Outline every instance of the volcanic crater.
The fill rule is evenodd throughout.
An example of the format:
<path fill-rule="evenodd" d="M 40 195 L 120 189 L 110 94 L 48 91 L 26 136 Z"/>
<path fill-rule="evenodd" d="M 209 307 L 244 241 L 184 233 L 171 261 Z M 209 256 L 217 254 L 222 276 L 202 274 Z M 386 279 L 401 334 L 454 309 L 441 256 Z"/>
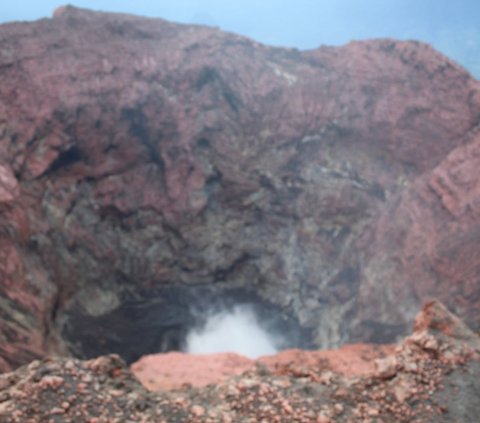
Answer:
<path fill-rule="evenodd" d="M 182 350 L 189 330 L 205 322 L 210 309 L 231 309 L 238 303 L 252 305 L 267 330 L 285 334 L 284 348 L 322 349 L 355 342 L 391 343 L 406 335 L 421 304 L 435 296 L 476 330 L 480 329 L 480 200 L 480 183 L 476 173 L 480 162 L 480 84 L 468 72 L 424 43 L 386 39 L 353 42 L 341 47 L 323 47 L 308 51 L 271 47 L 216 29 L 118 14 L 94 12 L 68 6 L 57 10 L 53 18 L 30 23 L 11 23 L 0 26 L 0 370 L 8 371 L 50 354 L 90 358 L 116 352 L 130 363 L 149 353 Z"/>

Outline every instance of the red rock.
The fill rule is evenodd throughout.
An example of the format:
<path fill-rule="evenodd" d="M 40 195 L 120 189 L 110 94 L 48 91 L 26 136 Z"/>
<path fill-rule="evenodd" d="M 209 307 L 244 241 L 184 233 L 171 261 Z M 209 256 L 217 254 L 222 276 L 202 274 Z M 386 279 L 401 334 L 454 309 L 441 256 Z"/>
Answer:
<path fill-rule="evenodd" d="M 44 376 L 40 382 L 40 387 L 41 385 L 42 389 L 46 389 L 50 388 L 54 390 L 57 390 L 64 383 L 64 379 L 60 377 L 54 376 Z"/>
<path fill-rule="evenodd" d="M 247 370 L 252 368 L 253 364 L 252 360 L 236 354 L 230 353 L 202 355 L 193 355 L 176 352 L 171 352 L 167 354 L 162 354 L 145 356 L 131 366 L 131 370 L 147 389 L 155 391 L 157 390 L 176 389 L 180 388 L 185 385 L 189 385 L 197 387 L 202 387 L 212 383 L 220 383 L 228 377 L 241 374 Z"/>
<path fill-rule="evenodd" d="M 393 352 L 393 346 L 389 345 L 372 345 L 359 344 L 355 345 L 346 345 L 336 350 L 305 351 L 299 350 L 287 350 L 279 352 L 277 355 L 260 358 L 259 361 L 266 364 L 272 372 L 281 372 L 284 368 L 287 372 L 290 366 L 293 370 L 295 365 L 299 364 L 315 370 L 316 372 L 331 371 L 341 374 L 353 376 L 359 376 L 369 374 L 374 371 L 374 362 L 376 358 L 384 357 Z"/>
<path fill-rule="evenodd" d="M 11 203 L 19 194 L 19 189 L 18 182 L 9 167 L 0 165 L 0 204 Z"/>
<path fill-rule="evenodd" d="M 373 373 L 374 369 L 375 358 L 384 357 L 393 352 L 393 346 L 365 345 L 347 345 L 338 350 L 305 351 L 297 350 L 288 350 L 280 352 L 276 355 L 263 357 L 255 361 L 239 355 L 231 353 L 200 355 L 195 355 L 173 352 L 165 354 L 148 355 L 131 365 L 131 370 L 147 389 L 155 391 L 176 389 L 186 386 L 202 387 L 211 384 L 219 383 L 233 376 L 242 374 L 248 370 L 253 370 L 257 364 L 266 365 L 269 372 L 280 375 L 284 374 L 289 375 L 303 373 L 295 368 L 299 366 L 303 367 L 306 376 L 323 381 L 331 381 L 333 374 L 339 374 L 353 376 L 362 376 Z M 243 379 L 241 386 L 242 390 L 248 382 Z"/>
<path fill-rule="evenodd" d="M 425 301 L 435 296 L 460 315 L 474 327 L 478 327 L 480 304 L 475 293 L 478 287 L 478 252 L 476 247 L 479 229 L 476 223 L 478 215 L 476 201 L 479 186 L 472 172 L 480 164 L 479 159 L 480 137 L 475 129 L 471 135 L 431 171 L 421 176 L 401 193 L 394 207 L 387 208 L 376 225 L 375 240 L 369 247 L 371 254 L 376 256 L 367 267 L 368 272 L 373 275 L 367 283 L 371 288 L 369 295 L 386 296 L 386 290 L 394 294 L 395 301 L 387 303 L 391 312 L 400 309 L 405 310 L 396 312 L 405 315 L 406 304 L 411 305 L 420 300 Z M 380 312 L 376 307 L 369 307 L 370 316 Z M 365 296 L 361 299 L 361 304 L 367 304 L 369 298 Z M 381 283 L 381 280 L 389 280 L 388 284 Z M 386 303 L 381 307 L 387 307 Z"/>
<path fill-rule="evenodd" d="M 196 417 L 201 417 L 205 415 L 205 409 L 202 407 L 198 405 L 194 405 L 191 409 L 192 414 Z"/>
<path fill-rule="evenodd" d="M 378 359 L 375 361 L 376 373 L 377 376 L 384 379 L 388 379 L 394 377 L 400 368 L 400 364 L 395 356 L 392 355 L 382 359 Z"/>

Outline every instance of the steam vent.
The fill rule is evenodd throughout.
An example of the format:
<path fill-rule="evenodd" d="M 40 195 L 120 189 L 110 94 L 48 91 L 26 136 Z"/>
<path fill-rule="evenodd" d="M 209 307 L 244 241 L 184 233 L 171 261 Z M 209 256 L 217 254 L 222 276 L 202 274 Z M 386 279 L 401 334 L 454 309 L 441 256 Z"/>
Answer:
<path fill-rule="evenodd" d="M 52 19 L 0 25 L 0 401 L 0 422 L 317 422 L 479 422 L 480 405 L 480 83 L 465 70 L 426 44 L 387 39 L 364 41 L 306 51 L 271 47 L 211 27 L 175 24 L 163 20 L 89 11 L 68 6 L 58 9 Z"/>

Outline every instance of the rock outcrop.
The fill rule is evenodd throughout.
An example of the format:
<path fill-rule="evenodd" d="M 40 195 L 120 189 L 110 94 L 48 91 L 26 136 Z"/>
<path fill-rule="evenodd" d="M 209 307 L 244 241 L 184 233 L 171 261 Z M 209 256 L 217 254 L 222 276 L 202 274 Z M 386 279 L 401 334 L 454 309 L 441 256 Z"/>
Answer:
<path fill-rule="evenodd" d="M 311 341 L 315 347 L 333 347 L 349 341 L 391 342 L 404 333 L 422 301 L 436 295 L 475 328 L 480 327 L 480 273 L 477 169 L 480 114 L 480 85 L 464 70 L 423 43 L 382 40 L 354 42 L 339 48 L 323 47 L 310 51 L 266 47 L 246 38 L 206 27 L 174 24 L 161 20 L 99 13 L 68 7 L 58 10 L 53 18 L 31 23 L 11 23 L 0 27 L 0 367 L 10 369 L 50 353 L 88 355 L 76 324 L 115 314 L 126 301 L 136 305 L 154 298 L 165 305 L 171 289 L 210 286 L 219 292 L 240 289 L 255 293 L 295 318 L 302 327 L 313 332 Z M 131 320 L 182 332 L 189 321 L 188 313 L 170 325 L 168 316 L 142 320 L 141 309 L 129 306 L 124 322 Z M 90 337 L 132 345 L 132 339 L 121 339 L 106 329 Z M 166 343 L 161 340 L 142 353 L 154 352 Z"/>
<path fill-rule="evenodd" d="M 331 366 L 335 359 L 315 362 L 292 360 L 288 362 L 279 357 L 269 357 L 239 376 L 233 376 L 218 383 L 199 388 L 186 385 L 170 390 L 165 386 L 157 392 L 147 392 L 133 377 L 118 356 L 110 355 L 87 361 L 61 358 L 36 361 L 11 373 L 0 375 L 0 417 L 4 421 L 25 423 L 43 421 L 107 422 L 141 421 L 164 422 L 314 422 L 318 423 L 377 422 L 452 422 L 477 423 L 480 410 L 480 338 L 437 301 L 427 304 L 417 318 L 414 332 L 396 347 L 396 351 L 376 360 L 367 371 L 346 375 Z M 237 358 L 236 363 L 240 370 L 246 364 Z M 196 368 L 192 368 L 191 381 L 195 380 Z M 337 363 L 343 351 L 337 351 Z M 230 373 L 235 374 L 233 360 Z"/>
<path fill-rule="evenodd" d="M 296 349 L 281 351 L 275 355 L 262 357 L 256 360 L 250 359 L 235 353 L 202 354 L 202 355 L 177 352 L 147 355 L 131 365 L 131 370 L 134 374 L 148 390 L 157 391 L 179 389 L 186 385 L 200 388 L 212 384 L 218 384 L 233 376 L 249 371 L 255 371 L 258 366 L 274 373 L 288 372 L 298 376 L 311 374 L 314 370 L 319 368 L 328 369 L 335 373 L 350 377 L 368 375 L 373 371 L 375 360 L 384 357 L 393 352 L 394 345 L 359 344 L 357 345 L 346 345 L 336 350 L 321 350 L 313 351 Z"/>

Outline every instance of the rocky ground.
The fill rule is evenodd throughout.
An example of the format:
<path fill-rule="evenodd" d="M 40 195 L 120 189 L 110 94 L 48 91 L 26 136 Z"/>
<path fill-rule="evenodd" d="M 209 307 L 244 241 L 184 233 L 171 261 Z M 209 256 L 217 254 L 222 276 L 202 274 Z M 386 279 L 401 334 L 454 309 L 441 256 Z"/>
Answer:
<path fill-rule="evenodd" d="M 369 369 L 347 375 L 338 370 L 327 360 L 312 363 L 295 360 L 288 363 L 281 359 L 274 365 L 275 357 L 270 357 L 266 363 L 262 360 L 242 374 L 199 388 L 189 385 L 149 392 L 142 387 L 118 356 L 110 355 L 87 361 L 64 358 L 51 358 L 33 362 L 13 372 L 0 375 L 0 418 L 6 422 L 267 422 L 440 422 L 477 422 L 480 409 L 480 337 L 469 329 L 439 302 L 427 303 L 416 319 L 414 332 L 396 347 L 394 352 L 370 362 L 375 364 Z"/>

